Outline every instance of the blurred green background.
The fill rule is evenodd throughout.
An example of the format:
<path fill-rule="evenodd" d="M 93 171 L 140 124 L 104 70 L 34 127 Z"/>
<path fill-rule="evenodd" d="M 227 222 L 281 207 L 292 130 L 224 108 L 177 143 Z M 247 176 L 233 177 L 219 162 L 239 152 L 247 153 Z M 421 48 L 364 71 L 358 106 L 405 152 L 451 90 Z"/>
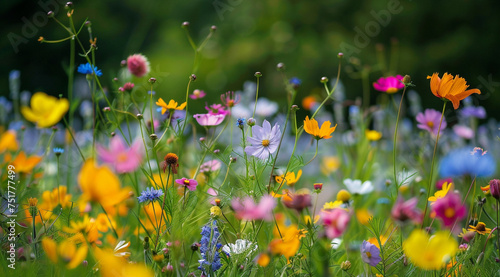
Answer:
<path fill-rule="evenodd" d="M 284 99 L 285 92 L 280 74 L 275 69 L 277 62 L 285 63 L 287 76 L 301 78 L 302 84 L 297 101 L 312 93 L 320 93 L 322 86 L 319 80 L 323 75 L 332 79 L 337 73 L 339 51 L 356 59 L 345 58 L 341 77 L 346 89 L 346 98 L 352 100 L 362 95 L 362 83 L 355 73 L 364 69 L 369 75 L 372 103 L 378 94 L 371 86 L 380 76 L 391 74 L 410 74 L 422 99 L 424 107 L 440 108 L 441 102 L 432 96 L 426 76 L 434 72 L 458 74 L 466 78 L 471 87 L 480 88 L 484 94 L 473 98 L 486 107 L 489 116 L 499 117 L 495 103 L 499 100 L 500 82 L 500 61 L 494 51 L 498 48 L 500 20 L 497 14 L 500 9 L 500 1 L 386 1 L 352 1 L 348 0 L 290 1 L 269 0 L 257 1 L 233 0 L 184 1 L 116 0 L 99 1 L 95 0 L 81 1 L 75 0 L 74 5 L 74 18 L 78 25 L 89 19 L 92 23 L 92 30 L 97 39 L 96 64 L 103 72 L 102 82 L 109 88 L 120 67 L 120 61 L 135 53 L 143 53 L 149 58 L 154 76 L 162 80 L 154 89 L 165 98 L 183 99 L 189 74 L 193 73 L 194 53 L 181 26 L 182 22 L 190 21 L 189 28 L 195 42 L 199 43 L 206 37 L 212 25 L 217 26 L 217 31 L 203 51 L 194 88 L 205 90 L 214 102 L 224 91 L 241 89 L 245 80 L 254 80 L 254 71 L 263 72 L 261 95 L 279 101 Z M 67 23 L 64 7 L 65 1 L 47 0 L 32 1 L 8 0 L 0 6 L 2 26 L 0 81 L 1 95 L 8 95 L 8 75 L 13 68 L 21 71 L 21 90 L 44 91 L 53 94 L 66 93 L 67 81 L 65 70 L 69 61 L 69 42 L 54 44 L 40 44 L 37 40 L 40 35 L 51 41 L 68 36 L 64 30 L 52 20 L 24 32 L 28 21 L 34 23 L 34 16 L 46 6 L 57 11 L 56 18 Z M 360 43 L 360 36 L 357 29 L 365 33 L 369 33 L 367 42 Z M 85 42 L 89 39 L 85 29 L 79 37 Z M 377 17 L 388 13 L 391 19 L 382 16 L 382 24 L 377 23 Z M 77 64 L 84 63 L 83 57 L 76 57 Z M 45 19 L 38 14 L 38 23 L 44 23 Z M 19 44 L 13 48 L 12 38 Z"/>

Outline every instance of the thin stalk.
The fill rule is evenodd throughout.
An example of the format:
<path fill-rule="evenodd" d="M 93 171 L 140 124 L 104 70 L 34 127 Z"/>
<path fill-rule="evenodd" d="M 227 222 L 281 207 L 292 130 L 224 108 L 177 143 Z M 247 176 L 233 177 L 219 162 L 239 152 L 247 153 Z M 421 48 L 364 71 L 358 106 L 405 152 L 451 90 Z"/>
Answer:
<path fill-rule="evenodd" d="M 396 160 L 396 154 L 397 146 L 396 148 L 397 142 L 397 134 L 400 116 L 403 101 L 405 93 L 407 86 L 405 86 L 403 90 L 402 96 L 400 102 L 398 110 L 398 113 L 395 127 L 393 143 L 393 163 L 394 179 L 394 183 L 396 186 L 396 197 L 397 199 L 399 186 L 397 179 Z"/>

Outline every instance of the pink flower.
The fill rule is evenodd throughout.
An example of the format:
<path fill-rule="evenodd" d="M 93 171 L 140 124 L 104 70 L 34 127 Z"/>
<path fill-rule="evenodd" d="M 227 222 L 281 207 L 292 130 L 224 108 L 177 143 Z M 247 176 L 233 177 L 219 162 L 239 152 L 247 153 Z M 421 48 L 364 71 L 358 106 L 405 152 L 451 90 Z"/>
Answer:
<path fill-rule="evenodd" d="M 398 198 L 397 202 L 394 205 L 391 212 L 392 217 L 400 222 L 404 222 L 408 220 L 411 220 L 418 224 L 422 222 L 423 218 L 422 212 L 416 207 L 418 202 L 418 198 L 414 197 L 406 201 L 403 200 L 403 198 Z"/>
<path fill-rule="evenodd" d="M 203 98 L 206 94 L 204 91 L 197 89 L 196 89 L 192 92 L 194 93 L 188 96 L 192 99 L 199 99 Z"/>
<path fill-rule="evenodd" d="M 232 107 L 240 102 L 240 100 L 241 100 L 239 95 L 234 93 L 233 91 L 229 91 L 224 94 L 221 95 L 221 100 L 228 108 L 232 108 Z"/>
<path fill-rule="evenodd" d="M 326 211 L 322 211 L 320 215 L 324 226 L 326 235 L 329 239 L 333 239 L 341 236 L 347 228 L 347 226 L 350 220 L 350 216 L 348 212 L 343 209 L 337 208 L 332 210 Z"/>
<path fill-rule="evenodd" d="M 453 130 L 456 135 L 465 139 L 472 139 L 474 136 L 474 130 L 466 126 L 462 125 L 455 125 L 454 127 L 453 125 Z"/>
<path fill-rule="evenodd" d="M 432 211 L 436 216 L 442 220 L 443 224 L 447 227 L 451 227 L 455 222 L 460 220 L 464 218 L 466 214 L 466 210 L 465 206 L 461 202 L 461 198 L 458 193 L 448 193 L 445 197 L 437 199 L 432 207 Z"/>
<path fill-rule="evenodd" d="M 144 55 L 140 54 L 136 54 L 129 56 L 127 59 L 127 66 L 130 73 L 137 77 L 142 77 L 148 73 L 149 73 L 150 69 L 150 65 L 148 60 Z"/>
<path fill-rule="evenodd" d="M 377 82 L 373 83 L 374 88 L 379 91 L 384 92 L 391 94 L 396 92 L 404 87 L 404 85 L 401 81 L 403 80 L 403 76 L 399 75 L 395 76 L 397 77 L 390 76 L 386 77 L 382 77 L 377 80 Z"/>
<path fill-rule="evenodd" d="M 192 116 L 197 120 L 197 121 L 200 125 L 205 126 L 216 126 L 220 124 L 225 118 L 225 115 L 223 114 L 214 115 L 212 114 L 196 114 Z"/>
<path fill-rule="evenodd" d="M 416 121 L 420 124 L 416 124 L 419 129 L 426 130 L 435 135 L 437 135 L 441 117 L 441 113 L 435 110 L 431 109 L 427 109 L 423 112 L 425 113 L 419 113 L 416 117 Z M 445 120 L 443 117 L 443 121 L 441 124 L 441 132 L 445 129 L 447 125 Z"/>
<path fill-rule="evenodd" d="M 264 195 L 261 199 L 260 203 L 257 205 L 251 197 L 245 197 L 241 202 L 239 198 L 233 199 L 231 203 L 232 208 L 235 212 L 235 216 L 239 219 L 248 220 L 261 220 L 270 221 L 273 219 L 272 212 L 276 205 L 276 199 L 269 195 Z"/>
<path fill-rule="evenodd" d="M 184 186 L 191 191 L 195 191 L 198 184 L 198 183 L 196 180 L 192 179 L 183 178 L 181 179 L 176 179 L 175 181 L 176 183 L 181 185 Z"/>
<path fill-rule="evenodd" d="M 224 109 L 226 107 L 221 104 L 213 104 L 209 106 L 205 106 L 205 108 L 208 112 L 208 114 L 217 115 L 225 115 L 229 114 L 229 111 Z"/>
<path fill-rule="evenodd" d="M 220 169 L 221 167 L 221 162 L 217 160 L 211 160 L 204 163 L 200 166 L 200 172 L 203 173 L 207 173 L 214 172 Z"/>
<path fill-rule="evenodd" d="M 117 136 L 111 138 L 109 149 L 107 149 L 101 145 L 96 146 L 98 157 L 105 163 L 111 164 L 117 172 L 122 173 L 132 172 L 136 170 L 140 165 L 142 161 L 143 155 L 143 148 L 142 141 L 138 140 L 134 141 L 130 147 L 127 147 L 121 138 Z"/>
<path fill-rule="evenodd" d="M 216 201 L 218 194 L 218 192 L 212 188 L 209 188 L 207 191 L 208 194 L 212 196 L 212 197 L 209 198 L 210 202 L 212 205 L 216 205 L 215 199 Z"/>
<path fill-rule="evenodd" d="M 438 190 L 442 190 L 443 184 L 445 183 L 449 183 L 447 184 L 453 183 L 453 179 L 451 178 L 444 178 L 446 179 L 441 179 L 436 182 L 436 189 Z"/>

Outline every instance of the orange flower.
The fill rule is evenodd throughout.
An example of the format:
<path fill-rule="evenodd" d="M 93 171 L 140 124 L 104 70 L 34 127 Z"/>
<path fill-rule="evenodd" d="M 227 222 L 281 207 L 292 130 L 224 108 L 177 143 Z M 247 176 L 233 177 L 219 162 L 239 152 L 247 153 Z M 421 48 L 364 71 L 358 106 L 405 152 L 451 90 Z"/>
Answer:
<path fill-rule="evenodd" d="M 317 140 L 322 139 L 328 139 L 332 137 L 331 135 L 335 130 L 337 125 L 333 126 L 335 127 L 329 127 L 331 126 L 331 122 L 329 121 L 325 121 L 322 125 L 320 129 L 318 123 L 314 118 L 310 120 L 308 116 L 307 115 L 304 121 L 304 130 L 309 134 L 313 135 Z"/>
<path fill-rule="evenodd" d="M 440 98 L 444 98 L 452 102 L 454 109 L 458 109 L 461 100 L 462 100 L 474 93 L 481 94 L 480 89 L 473 89 L 467 90 L 468 86 L 465 79 L 456 75 L 454 79 L 451 74 L 445 73 L 441 79 L 438 75 L 438 73 L 435 73 L 431 76 L 427 76 L 427 79 L 431 79 L 430 83 L 430 87 L 432 92 L 436 97 Z"/>
<path fill-rule="evenodd" d="M 7 150 L 12 151 L 16 151 L 18 148 L 18 144 L 16 138 L 16 132 L 12 130 L 10 130 L 3 133 L 0 137 L 0 153 L 1 153 Z"/>
<path fill-rule="evenodd" d="M 31 172 L 36 165 L 42 160 L 42 157 L 38 156 L 33 156 L 27 157 L 24 151 L 20 151 L 18 155 L 12 163 L 12 164 L 15 168 L 16 173 L 27 173 Z"/>
<path fill-rule="evenodd" d="M 472 231 L 476 232 L 481 235 L 483 235 L 491 233 L 492 229 L 486 227 L 485 223 L 481 222 L 478 222 L 476 226 L 469 225 L 468 231 Z"/>

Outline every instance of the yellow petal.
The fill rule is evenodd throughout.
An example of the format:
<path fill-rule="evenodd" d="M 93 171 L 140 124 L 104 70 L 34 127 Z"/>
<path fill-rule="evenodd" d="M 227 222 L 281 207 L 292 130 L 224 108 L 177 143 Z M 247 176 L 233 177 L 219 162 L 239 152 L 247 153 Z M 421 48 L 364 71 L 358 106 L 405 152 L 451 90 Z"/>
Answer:
<path fill-rule="evenodd" d="M 78 250 L 74 254 L 71 260 L 67 265 L 67 268 L 70 269 L 76 268 L 78 265 L 82 264 L 83 260 L 86 258 L 88 250 L 88 248 L 86 244 L 82 244 Z"/>
<path fill-rule="evenodd" d="M 57 246 L 55 241 L 47 237 L 44 237 L 41 242 L 42 246 L 42 247 L 50 260 L 55 263 L 57 263 L 57 254 L 56 250 Z"/>

